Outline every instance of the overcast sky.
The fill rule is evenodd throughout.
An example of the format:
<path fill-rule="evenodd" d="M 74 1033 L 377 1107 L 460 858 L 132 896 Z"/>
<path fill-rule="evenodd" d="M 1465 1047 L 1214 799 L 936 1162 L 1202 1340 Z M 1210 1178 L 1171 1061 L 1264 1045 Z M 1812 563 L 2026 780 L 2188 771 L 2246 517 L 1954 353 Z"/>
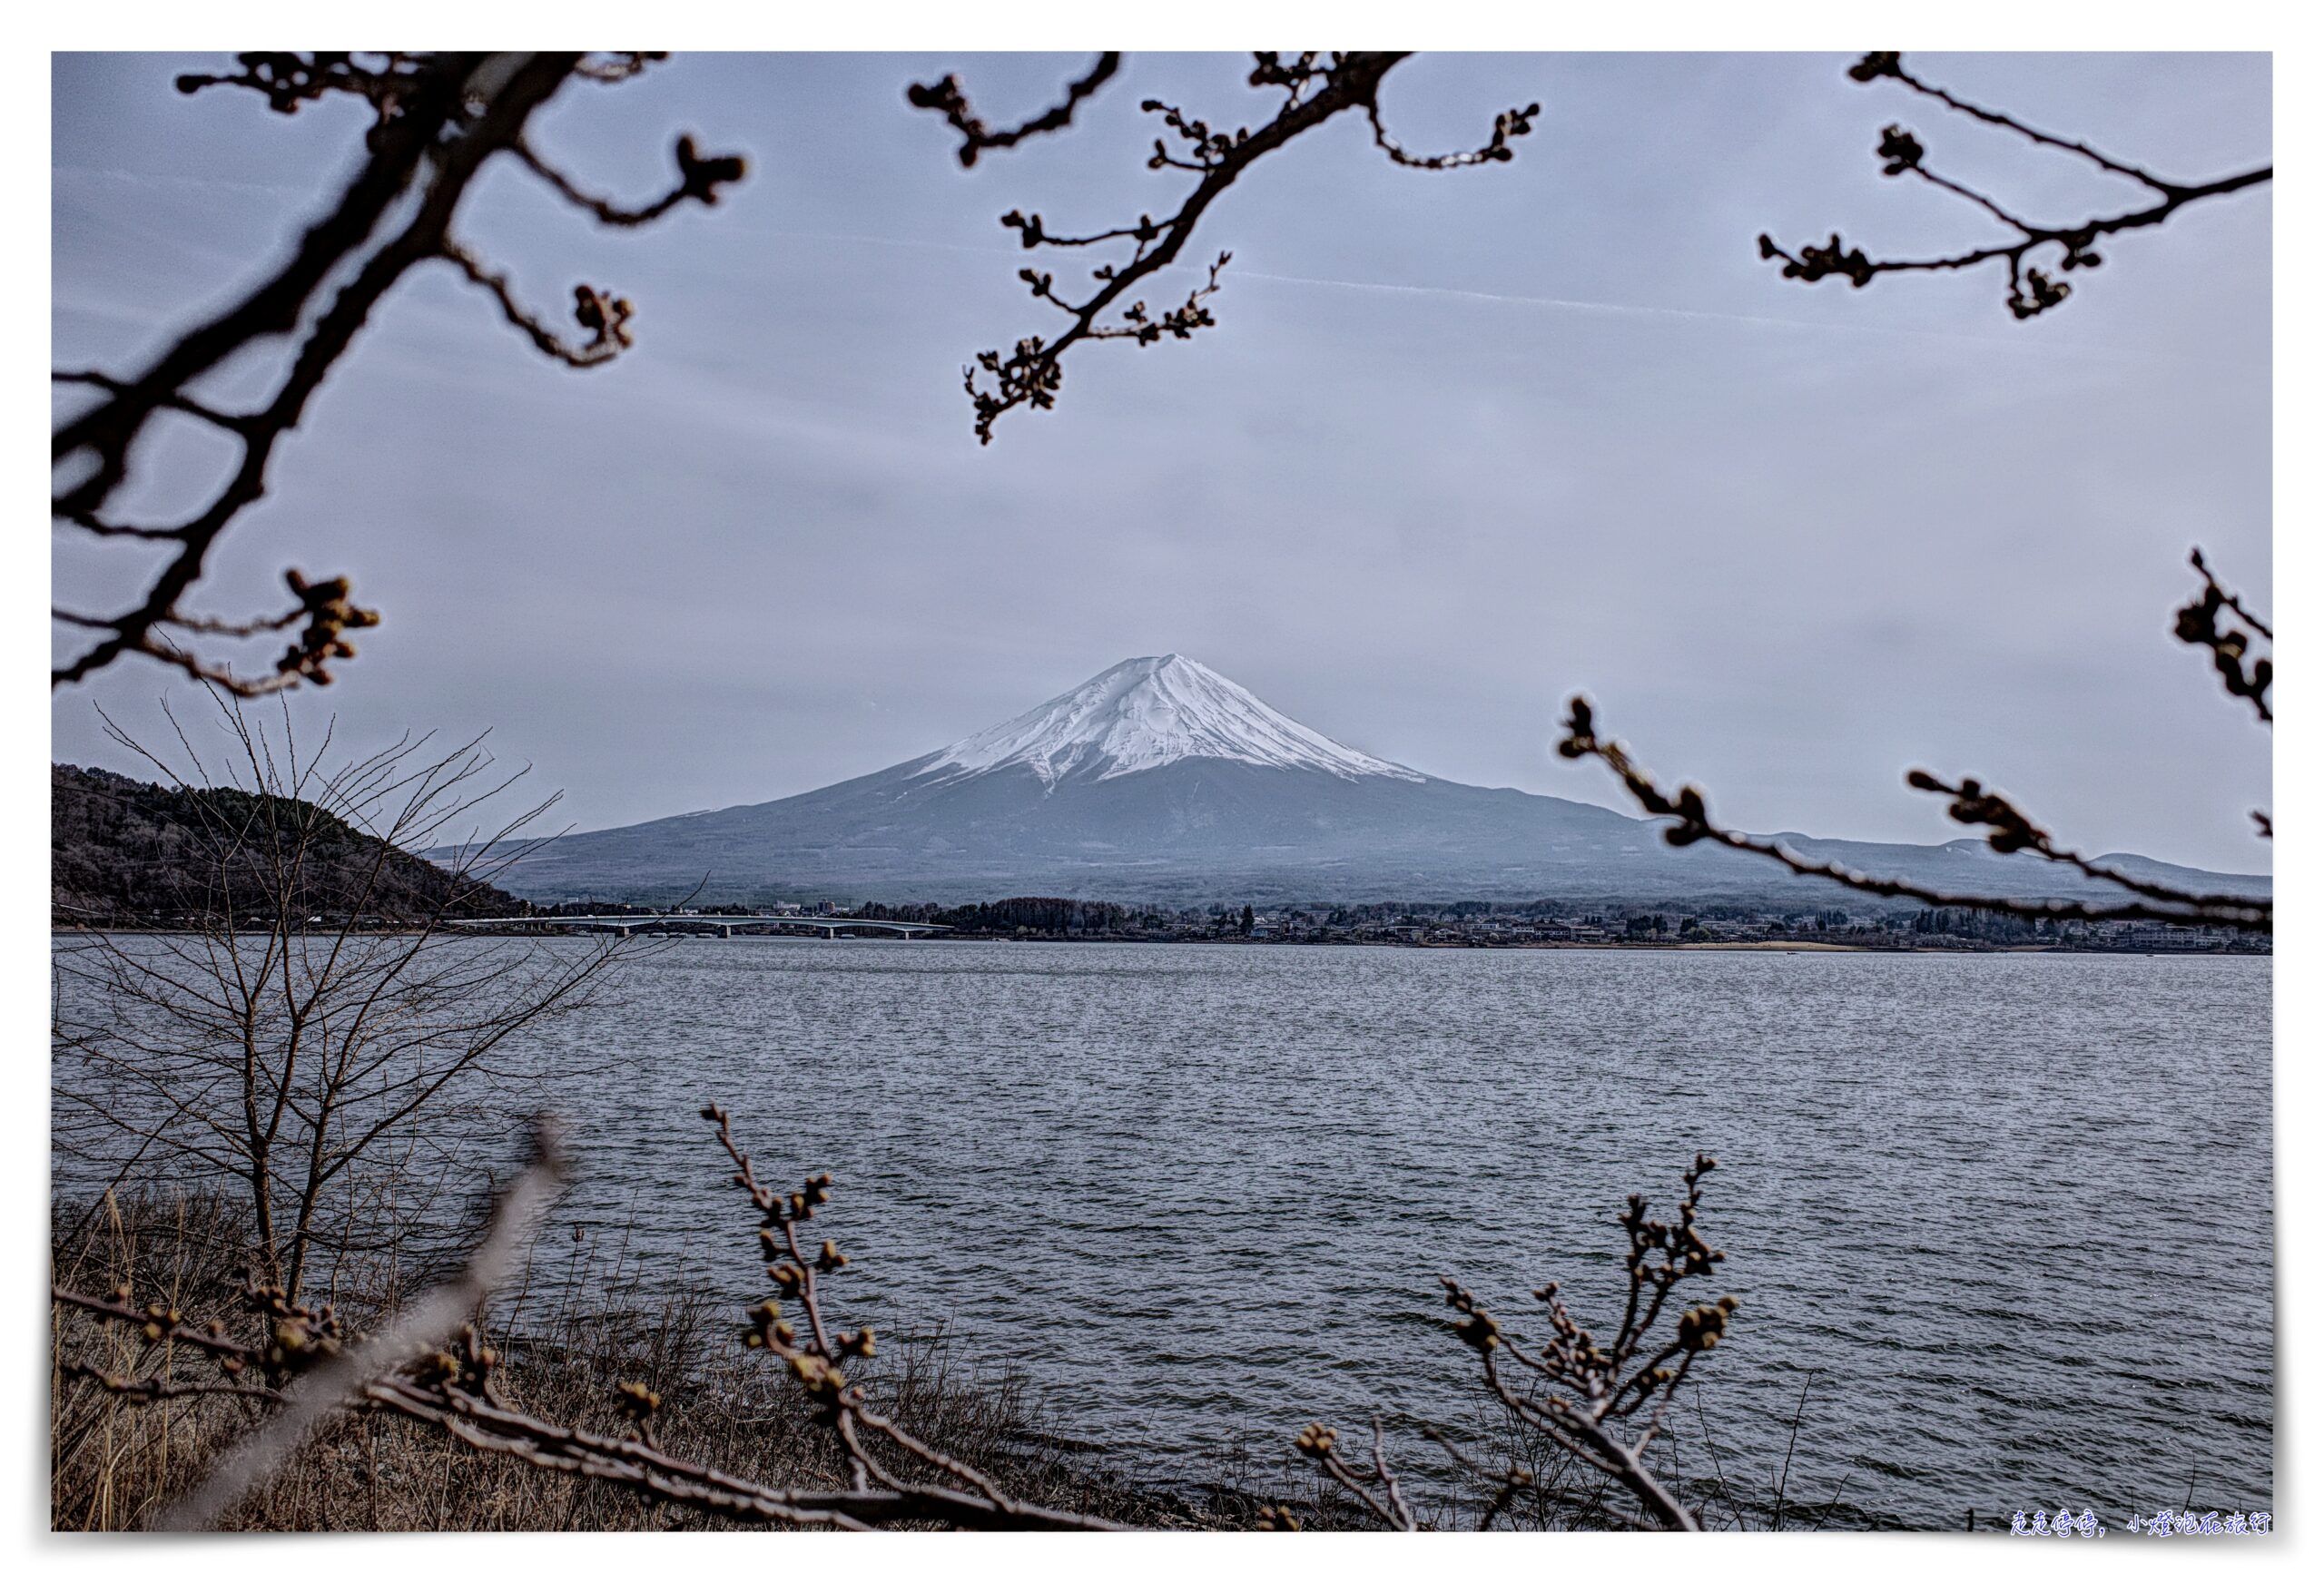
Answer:
<path fill-rule="evenodd" d="M 1600 770 L 1551 753 L 1562 698 L 1579 688 L 1658 772 L 1700 781 L 1728 822 L 1866 839 L 1943 841 L 1961 832 L 1900 782 L 1908 764 L 1984 776 L 2075 844 L 2234 870 L 2267 868 L 2246 811 L 2270 804 L 2270 740 L 2169 630 L 2194 542 L 2264 609 L 2270 598 L 2270 193 L 2263 186 L 2113 241 L 2066 306 L 2028 325 L 2008 317 L 1998 272 L 1802 287 L 1757 260 L 1760 230 L 1791 243 L 1840 229 L 1877 253 L 1945 252 L 1995 238 L 1976 211 L 1922 184 L 1882 179 L 1871 150 L 1891 120 L 1917 131 L 1932 162 L 2055 221 L 2133 207 L 2141 191 L 1945 113 L 1892 84 L 1854 84 L 1844 56 L 1422 56 L 1389 77 L 1382 104 L 1407 147 L 1480 142 L 1497 109 L 1539 98 L 1545 111 L 1512 163 L 1442 174 L 1393 169 L 1346 119 L 1262 162 L 1209 211 L 1189 255 L 1233 250 L 1213 331 L 1152 349 L 1094 345 L 1070 356 L 1058 410 L 1010 413 L 980 450 L 959 375 L 975 351 L 1056 326 L 1025 296 L 1002 211 L 1037 210 L 1060 231 L 1167 212 L 1188 178 L 1144 169 L 1158 96 L 1227 126 L 1268 117 L 1243 56 L 1133 57 L 1069 131 L 960 170 L 941 122 L 904 103 L 904 84 L 957 67 L 994 120 L 1037 111 L 1088 57 L 684 56 L 623 87 L 571 86 L 537 120 L 537 143 L 587 183 L 640 199 L 661 189 L 676 132 L 753 156 L 753 176 L 724 202 L 636 231 L 600 231 L 511 165 L 472 192 L 459 229 L 549 311 L 583 279 L 634 299 L 638 347 L 586 374 L 547 366 L 446 267 L 405 280 L 278 457 L 270 497 L 231 530 L 199 603 L 220 614 L 273 604 L 281 567 L 347 574 L 387 618 L 336 685 L 299 701 L 350 738 L 485 729 L 586 828 L 788 795 L 921 754 L 1015 713 L 1128 655 L 1187 653 L 1335 739 L 1439 776 L 1622 805 Z M 55 57 L 53 319 L 56 361 L 134 372 L 172 331 L 261 277 L 352 169 L 363 121 L 351 103 L 275 117 L 252 94 L 172 93 L 180 57 Z M 2270 65 L 2266 56 L 1916 55 L 1933 79 L 2175 178 L 2206 180 L 2270 158 Z M 94 704 L 150 733 L 166 674 L 133 661 L 54 696 L 54 756 L 133 769 L 102 741 Z M 66 602 L 115 606 L 133 593 L 130 565 L 59 541 L 55 584 Z M 158 512 L 214 463 L 172 450 L 144 503 Z"/>

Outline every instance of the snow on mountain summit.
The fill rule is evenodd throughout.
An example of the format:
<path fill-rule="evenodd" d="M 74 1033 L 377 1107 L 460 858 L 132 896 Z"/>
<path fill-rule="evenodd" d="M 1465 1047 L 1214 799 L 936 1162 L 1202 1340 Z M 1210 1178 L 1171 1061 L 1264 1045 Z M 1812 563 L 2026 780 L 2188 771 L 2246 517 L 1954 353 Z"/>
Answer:
<path fill-rule="evenodd" d="M 1420 782 L 1425 776 L 1350 749 L 1285 716 L 1237 684 L 1195 661 L 1175 654 L 1127 660 L 1018 717 L 954 744 L 928 761 L 919 773 L 957 779 L 1021 763 L 1048 784 L 1102 764 L 1095 779 L 1108 779 L 1190 758 L 1224 759 L 1277 768 L 1320 771 L 1343 779 L 1376 775 Z"/>

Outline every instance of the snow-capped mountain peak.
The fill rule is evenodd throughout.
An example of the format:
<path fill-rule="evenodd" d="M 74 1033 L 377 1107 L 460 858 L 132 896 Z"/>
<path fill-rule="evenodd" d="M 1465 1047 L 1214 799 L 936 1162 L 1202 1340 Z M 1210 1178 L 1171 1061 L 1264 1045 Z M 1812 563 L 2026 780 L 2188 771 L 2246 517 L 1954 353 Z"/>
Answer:
<path fill-rule="evenodd" d="M 1098 780 L 1137 772 L 1187 758 L 1224 759 L 1275 768 L 1317 770 L 1344 780 L 1374 775 L 1420 782 L 1425 776 L 1344 746 L 1280 713 L 1233 682 L 1193 660 L 1175 654 L 1127 660 L 1018 717 L 954 744 L 927 761 L 919 774 L 955 779 L 1022 764 L 1049 785 L 1078 772 L 1094 770 Z"/>

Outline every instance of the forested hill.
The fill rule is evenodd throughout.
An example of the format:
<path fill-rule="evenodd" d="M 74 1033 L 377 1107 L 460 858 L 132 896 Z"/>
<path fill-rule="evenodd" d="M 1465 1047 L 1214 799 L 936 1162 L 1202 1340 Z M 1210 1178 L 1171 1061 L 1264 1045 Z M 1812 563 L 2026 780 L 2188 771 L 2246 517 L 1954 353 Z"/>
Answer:
<path fill-rule="evenodd" d="M 499 917 L 526 912 L 526 904 L 504 891 L 475 880 L 457 880 L 436 864 L 383 843 L 310 803 L 290 799 L 265 800 L 233 789 L 184 790 L 147 783 L 106 771 L 55 763 L 52 768 L 52 910 L 57 925 L 192 923 L 222 915 L 231 891 L 236 916 L 245 916 L 275 874 L 277 851 L 301 848 L 297 899 L 300 911 L 335 922 L 350 916 L 394 923 L 431 916 Z"/>

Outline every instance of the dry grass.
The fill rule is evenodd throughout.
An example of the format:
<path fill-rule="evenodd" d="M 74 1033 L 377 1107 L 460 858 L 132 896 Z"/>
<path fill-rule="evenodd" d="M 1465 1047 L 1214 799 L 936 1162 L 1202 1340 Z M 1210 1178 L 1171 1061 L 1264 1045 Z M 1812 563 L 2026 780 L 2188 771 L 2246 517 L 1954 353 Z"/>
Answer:
<path fill-rule="evenodd" d="M 640 1381 L 662 1396 L 654 1430 L 666 1451 L 769 1486 L 844 1488 L 847 1462 L 794 1382 L 738 1345 L 739 1324 L 694 1293 L 641 1293 L 618 1260 L 581 1283 L 560 1280 L 555 1299 L 523 1293 L 487 1316 L 487 1333 L 504 1356 L 502 1381 L 517 1405 L 542 1417 L 616 1434 L 629 1428 L 616 1406 L 618 1383 Z M 350 1412 L 335 1416 L 272 1480 L 234 1507 L 219 1526 L 243 1530 L 617 1530 L 724 1527 L 719 1520 L 465 1446 L 423 1426 L 380 1412 Z M 64 1372 L 68 1358 L 133 1378 L 164 1367 L 167 1346 L 60 1308 L 53 1318 L 51 1526 L 60 1530 L 137 1529 L 198 1481 L 221 1450 L 246 1433 L 267 1410 L 239 1398 L 202 1395 L 137 1405 Z M 941 1332 L 888 1346 L 866 1378 L 875 1406 L 925 1440 L 989 1472 L 1012 1497 L 1148 1528 L 1237 1527 L 1259 1499 L 1235 1489 L 1196 1501 L 1140 1485 L 1108 1469 L 1057 1433 L 1025 1378 L 974 1368 Z M 231 1313 L 250 1243 L 232 1205 L 215 1197 L 108 1199 L 79 1225 L 60 1225 L 53 1246 L 56 1281 L 90 1292 L 132 1284 L 138 1303 L 158 1300 L 190 1314 Z M 384 1305 L 366 1296 L 365 1271 L 340 1271 L 335 1289 L 341 1311 L 358 1329 L 377 1321 Z M 622 1294 L 578 1303 L 573 1293 L 610 1289 Z"/>
<path fill-rule="evenodd" d="M 791 1372 L 740 1345 L 741 1317 L 690 1290 L 655 1290 L 646 1263 L 618 1236 L 543 1244 L 527 1270 L 478 1322 L 502 1359 L 496 1376 L 515 1407 L 551 1421 L 615 1436 L 636 1431 L 618 1405 L 623 1383 L 640 1383 L 661 1398 L 652 1428 L 664 1452 L 766 1487 L 836 1490 L 848 1485 L 849 1460 Z M 888 1335 L 860 1372 L 872 1407 L 930 1444 L 985 1471 L 1015 1499 L 1145 1529 L 1245 1529 L 1293 1519 L 1310 1530 L 1377 1526 L 1355 1499 L 1288 1450 L 1223 1423 L 1218 1449 L 1166 1490 L 1108 1463 L 1103 1450 L 1065 1437 L 1024 1374 L 978 1367 L 940 1330 L 915 1338 Z M 433 1427 L 383 1411 L 337 1413 L 269 1481 L 228 1510 L 217 1526 L 247 1531 L 497 1531 L 675 1529 L 734 1526 L 729 1521 L 464 1444 Z M 171 1374 L 170 1345 L 59 1303 L 52 1317 L 52 1527 L 59 1530 L 135 1530 L 202 1482 L 222 1451 L 249 1434 L 271 1409 L 232 1395 L 191 1396 L 140 1404 L 70 1372 L 77 1363 L 128 1380 Z M 112 1196 L 59 1223 L 52 1240 L 56 1284 L 92 1294 L 130 1287 L 136 1306 L 158 1302 L 197 1321 L 225 1315 L 235 1340 L 257 1341 L 261 1326 L 239 1300 L 252 1246 L 246 1212 L 231 1198 L 199 1193 L 164 1197 Z M 1490 1511 L 1495 1527 L 1534 1530 L 1627 1527 L 1618 1488 L 1489 1395 L 1481 1394 L 1457 1438 L 1468 1448 L 1451 1484 L 1410 1492 L 1422 1525 L 1472 1528 Z M 424 1260 L 392 1244 L 339 1262 L 325 1290 L 353 1331 L 370 1330 L 429 1283 Z M 1657 1470 L 1718 1526 L 1786 1526 L 1781 1516 L 1745 1520 L 1724 1479 L 1691 1479 L 1674 1462 Z M 1521 1491 L 1497 1471 L 1522 1470 Z"/>

